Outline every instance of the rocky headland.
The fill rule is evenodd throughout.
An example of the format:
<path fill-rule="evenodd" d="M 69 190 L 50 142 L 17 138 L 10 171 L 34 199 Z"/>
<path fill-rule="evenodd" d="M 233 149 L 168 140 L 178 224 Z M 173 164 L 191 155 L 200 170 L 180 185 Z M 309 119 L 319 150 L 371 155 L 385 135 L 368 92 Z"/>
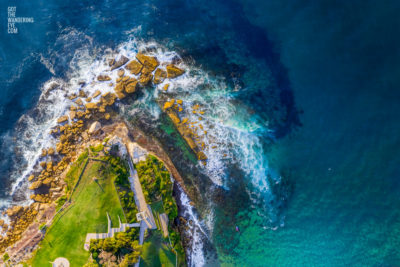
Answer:
<path fill-rule="evenodd" d="M 106 83 L 113 88 L 113 92 L 101 93 L 100 89 L 91 93 L 85 90 L 85 82 L 81 82 L 81 89 L 76 93 L 66 95 L 74 104 L 70 105 L 68 112 L 57 119 L 57 125 L 48 133 L 58 140 L 57 145 L 42 150 L 40 160 L 34 172 L 27 178 L 30 184 L 31 196 L 31 204 L 27 206 L 13 206 L 2 213 L 8 220 L 0 220 L 0 226 L 2 233 L 0 237 L 0 253 L 6 253 L 14 263 L 24 260 L 33 251 L 44 235 L 39 226 L 51 224 L 52 219 L 56 213 L 56 201 L 61 197 L 66 195 L 66 187 L 65 176 L 71 164 L 86 147 L 102 142 L 106 136 L 115 135 L 121 138 L 133 140 L 162 161 L 177 182 L 185 189 L 181 176 L 167 154 L 156 140 L 137 129 L 130 128 L 118 114 L 115 103 L 131 96 L 134 98 L 135 94 L 149 86 L 155 85 L 184 74 L 185 70 L 170 62 L 160 64 L 157 58 L 139 52 L 133 60 L 123 56 L 108 62 L 110 71 L 117 72 L 118 77 L 114 80 L 107 74 L 99 74 L 96 78 L 98 83 Z M 180 113 L 183 109 L 183 101 L 178 99 L 168 99 L 164 96 L 158 101 L 161 108 L 166 113 L 201 162 L 205 165 L 207 158 L 203 152 L 204 146 L 198 131 L 202 131 L 201 123 L 191 122 L 186 118 L 181 118 Z M 193 112 L 199 113 L 199 121 L 204 113 L 199 106 L 195 106 Z M 163 87 L 164 92 L 168 90 L 169 85 L 167 82 Z"/>

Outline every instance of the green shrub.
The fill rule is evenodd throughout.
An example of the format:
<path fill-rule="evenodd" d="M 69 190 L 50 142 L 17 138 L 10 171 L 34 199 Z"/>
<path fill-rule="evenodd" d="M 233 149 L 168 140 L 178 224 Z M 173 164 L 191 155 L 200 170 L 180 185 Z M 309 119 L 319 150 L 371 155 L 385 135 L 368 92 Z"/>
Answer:
<path fill-rule="evenodd" d="M 5 253 L 3 256 L 3 261 L 5 262 L 9 260 L 10 258 L 8 253 Z"/>
<path fill-rule="evenodd" d="M 104 148 L 103 144 L 100 144 L 94 147 L 90 146 L 90 150 L 95 153 L 98 152 L 102 151 Z"/>
<path fill-rule="evenodd" d="M 150 154 L 145 161 L 140 162 L 135 165 L 143 190 L 144 195 L 148 203 L 153 203 L 158 201 L 162 199 L 164 204 L 164 209 L 168 216 L 171 223 L 178 215 L 178 211 L 177 206 L 175 200 L 172 195 L 172 183 L 170 179 L 170 175 L 164 164 L 155 157 Z"/>
<path fill-rule="evenodd" d="M 128 263 L 132 262 L 136 262 L 138 257 L 140 256 L 141 248 L 137 240 L 139 236 L 139 228 L 129 228 L 126 232 L 122 232 L 116 233 L 114 237 L 102 239 L 95 240 L 91 240 L 89 250 L 92 254 L 93 258 L 96 259 L 101 251 L 106 251 L 111 253 L 119 258 L 123 258 L 127 257 L 126 259 Z"/>
<path fill-rule="evenodd" d="M 39 227 L 40 232 L 41 231 L 46 229 L 46 223 L 42 223 Z"/>
<path fill-rule="evenodd" d="M 56 211 L 59 211 L 62 206 L 64 205 L 67 200 L 67 196 L 63 195 L 65 196 L 61 196 L 56 202 L 57 206 L 56 204 Z"/>

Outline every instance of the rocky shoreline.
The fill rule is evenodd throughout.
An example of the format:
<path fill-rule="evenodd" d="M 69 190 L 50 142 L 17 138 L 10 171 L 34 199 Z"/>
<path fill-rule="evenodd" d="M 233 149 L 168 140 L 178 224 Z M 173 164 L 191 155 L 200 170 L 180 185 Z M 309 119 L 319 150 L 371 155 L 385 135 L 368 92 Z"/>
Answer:
<path fill-rule="evenodd" d="M 186 72 L 172 63 L 165 64 L 161 67 L 156 57 L 149 56 L 139 52 L 134 59 L 130 60 L 123 56 L 108 63 L 111 71 L 117 71 L 118 77 L 115 82 L 107 75 L 97 75 L 97 82 L 108 82 L 110 87 L 114 87 L 114 92 L 108 92 L 103 94 L 98 90 L 91 94 L 84 89 L 85 82 L 81 82 L 81 88 L 77 94 L 66 95 L 74 104 L 69 107 L 69 113 L 57 118 L 57 126 L 52 129 L 50 134 L 57 138 L 58 142 L 55 147 L 50 147 L 42 150 L 40 162 L 34 172 L 27 178 L 30 183 L 29 189 L 33 191 L 30 197 L 33 203 L 26 207 L 14 206 L 3 212 L 3 216 L 7 216 L 8 223 L 0 219 L 0 225 L 2 232 L 0 236 L 0 253 L 6 252 L 9 256 L 11 261 L 15 263 L 27 259 L 44 235 L 39 229 L 39 225 L 50 225 L 52 219 L 56 213 L 55 201 L 65 194 L 66 183 L 64 179 L 70 165 L 84 148 L 93 143 L 100 142 L 104 136 L 112 132 L 117 134 L 121 131 L 125 131 L 125 137 L 131 136 L 137 143 L 164 162 L 169 171 L 184 190 L 183 180 L 165 151 L 161 147 L 156 140 L 145 135 L 137 129 L 128 129 L 127 126 L 114 110 L 114 103 L 136 93 L 152 83 L 157 85 L 167 79 L 172 79 Z M 170 116 L 178 129 L 182 134 L 180 120 Z M 179 110 L 178 102 L 170 100 L 170 107 L 165 109 L 174 108 Z M 185 139 L 190 142 L 189 136 L 186 132 Z M 167 83 L 163 90 L 169 89 Z M 197 149 L 192 144 L 192 149 Z"/>

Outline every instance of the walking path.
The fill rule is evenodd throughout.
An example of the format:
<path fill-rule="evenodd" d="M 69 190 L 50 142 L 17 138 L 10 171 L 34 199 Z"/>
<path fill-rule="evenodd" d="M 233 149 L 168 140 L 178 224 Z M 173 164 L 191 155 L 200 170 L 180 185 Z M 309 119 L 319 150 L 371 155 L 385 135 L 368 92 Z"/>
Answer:
<path fill-rule="evenodd" d="M 153 229 L 157 228 L 150 205 L 146 203 L 146 202 L 140 182 L 137 172 L 134 168 L 132 161 L 135 152 L 135 147 L 133 143 L 128 143 L 128 153 L 130 157 L 128 161 L 130 170 L 130 175 L 129 180 L 131 188 L 134 193 L 134 198 L 140 214 L 137 215 L 139 221 L 144 220 L 148 228 Z"/>
<path fill-rule="evenodd" d="M 139 223 L 126 224 L 122 224 L 119 217 L 119 228 L 111 228 L 111 220 L 107 212 L 108 225 L 108 229 L 107 233 L 88 233 L 86 237 L 84 246 L 85 250 L 89 250 L 90 246 L 90 239 L 104 239 L 108 237 L 113 237 L 115 233 L 120 232 L 124 232 L 129 227 L 140 227 L 139 236 L 139 244 L 143 246 L 144 239 L 144 235 L 147 228 L 151 229 L 155 229 L 157 228 L 150 205 L 146 202 L 140 182 L 137 172 L 135 169 L 133 164 L 146 159 L 147 153 L 146 151 L 142 149 L 135 143 L 129 142 L 127 146 L 128 158 L 128 162 L 130 174 L 129 180 L 131 189 L 133 191 L 135 203 L 138 209 L 139 213 L 136 214 Z M 134 267 L 139 267 L 140 261 L 140 256 L 138 260 Z"/>

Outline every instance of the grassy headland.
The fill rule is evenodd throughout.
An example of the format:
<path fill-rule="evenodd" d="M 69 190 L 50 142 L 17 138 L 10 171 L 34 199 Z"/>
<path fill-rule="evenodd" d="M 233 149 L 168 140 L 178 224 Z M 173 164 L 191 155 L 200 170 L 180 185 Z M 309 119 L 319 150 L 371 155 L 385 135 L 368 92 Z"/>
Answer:
<path fill-rule="evenodd" d="M 97 232 L 99 233 L 107 231 L 107 219 L 106 214 L 109 213 L 114 227 L 118 224 L 118 216 L 125 222 L 124 213 L 119 201 L 117 192 L 114 185 L 117 174 L 114 169 L 109 167 L 108 164 L 100 161 L 91 161 L 86 168 L 75 190 L 71 196 L 71 205 L 56 216 L 44 239 L 41 243 L 32 261 L 32 266 L 46 266 L 51 261 L 58 257 L 64 257 L 68 258 L 72 266 L 82 266 L 87 260 L 90 254 L 89 252 L 84 250 L 84 245 L 86 234 L 92 232 Z M 80 171 L 70 175 L 70 179 L 77 181 Z M 79 158 L 77 162 L 79 165 Z"/>

